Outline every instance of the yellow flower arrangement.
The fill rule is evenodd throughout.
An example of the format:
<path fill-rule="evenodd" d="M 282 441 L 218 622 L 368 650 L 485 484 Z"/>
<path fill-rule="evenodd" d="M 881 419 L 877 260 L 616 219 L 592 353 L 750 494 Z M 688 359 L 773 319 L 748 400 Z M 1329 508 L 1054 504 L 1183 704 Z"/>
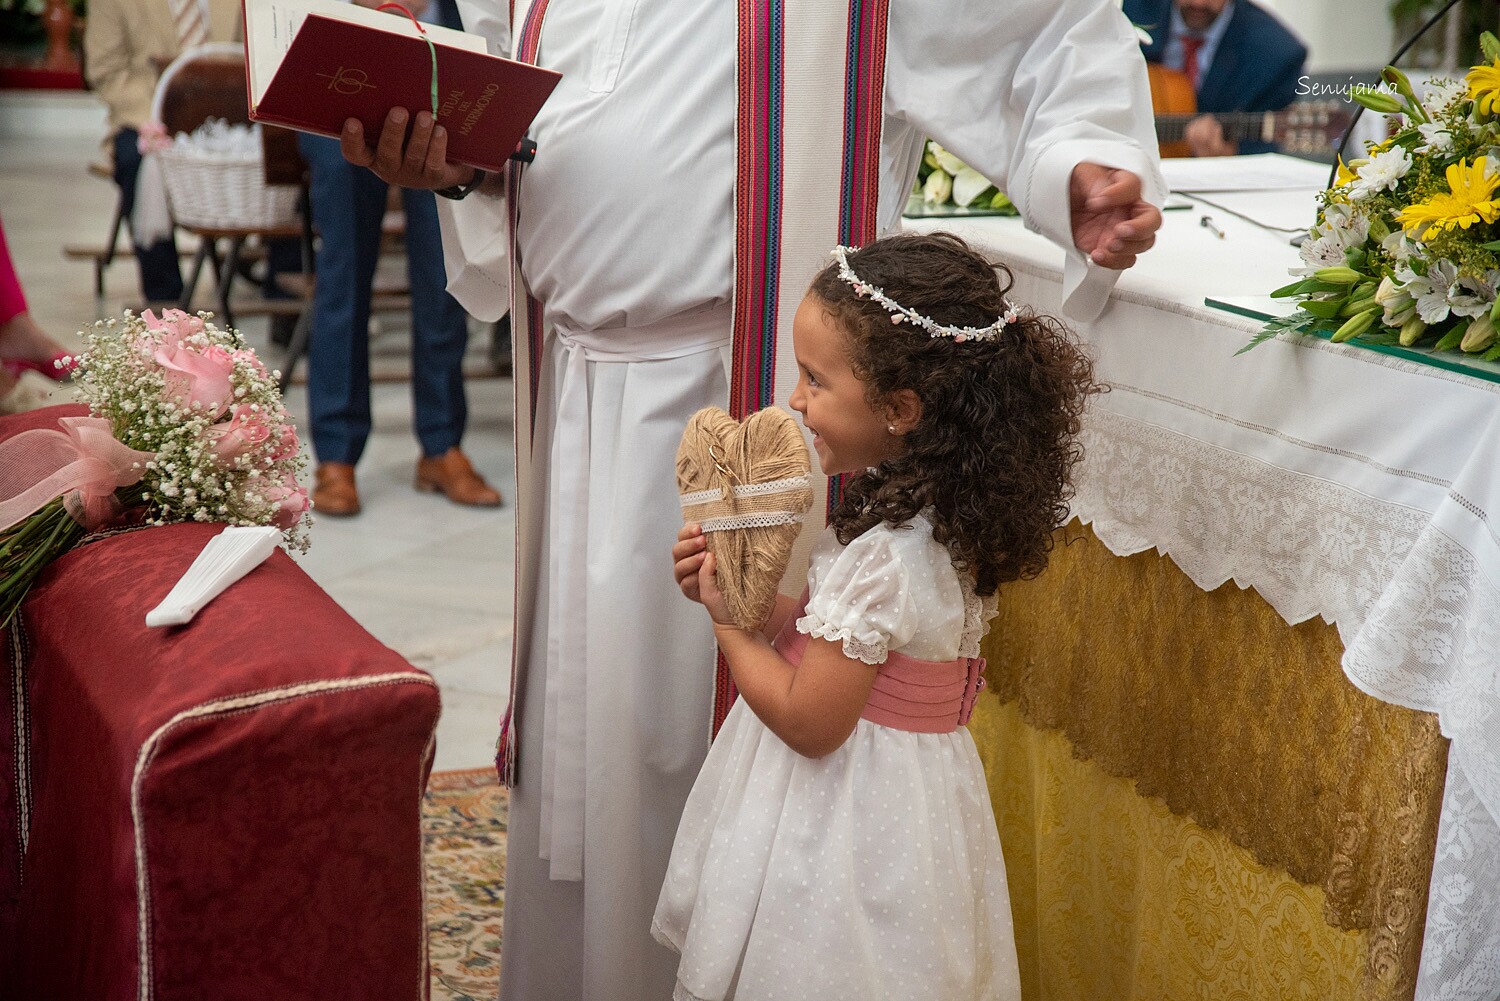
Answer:
<path fill-rule="evenodd" d="M 1487 170 L 1487 156 L 1480 155 L 1471 166 L 1465 159 L 1448 166 L 1445 175 L 1450 191 L 1435 193 L 1424 201 L 1412 204 L 1399 212 L 1397 218 L 1409 234 L 1422 235 L 1431 227 L 1441 230 L 1466 229 L 1479 222 L 1492 223 L 1500 216 L 1500 201 L 1493 198 L 1500 185 L 1500 176 L 1489 176 Z"/>
<path fill-rule="evenodd" d="M 1362 156 L 1338 163 L 1333 184 L 1321 194 L 1318 217 L 1299 247 L 1303 266 L 1291 271 L 1299 279 L 1271 294 L 1297 302 L 1297 312 L 1269 322 L 1247 347 L 1284 333 L 1308 333 L 1375 345 L 1461 352 L 1500 362 L 1500 170 L 1500 38 L 1486 31 L 1481 35 L 1482 61 L 1462 80 L 1430 79 L 1418 90 L 1400 69 L 1385 68 L 1381 88 L 1357 90 L 1351 97 L 1369 110 L 1392 117 L 1392 134 L 1384 142 L 1368 144 Z"/>

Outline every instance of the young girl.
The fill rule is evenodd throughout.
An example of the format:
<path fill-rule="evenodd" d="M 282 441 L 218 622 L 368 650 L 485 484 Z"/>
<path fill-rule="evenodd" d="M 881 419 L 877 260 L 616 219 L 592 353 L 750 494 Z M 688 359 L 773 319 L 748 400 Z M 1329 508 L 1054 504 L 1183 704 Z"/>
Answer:
<path fill-rule="evenodd" d="M 687 801 L 652 928 L 657 939 L 682 954 L 673 1001 L 1018 999 L 1019 981 L 1002 853 L 980 761 L 965 727 L 979 684 L 979 648 L 1000 584 L 1040 572 L 1054 531 L 1065 519 L 1080 416 L 1093 384 L 1091 363 L 1051 318 L 1017 315 L 993 266 L 955 236 L 893 236 L 856 251 L 839 248 L 795 313 L 793 339 L 801 377 L 790 401 L 809 429 L 824 474 L 854 474 L 814 551 L 802 601 L 782 600 L 763 634 L 739 630 L 726 611 L 699 526 L 687 525 L 673 550 L 676 578 L 685 595 L 706 605 L 740 693 Z"/>

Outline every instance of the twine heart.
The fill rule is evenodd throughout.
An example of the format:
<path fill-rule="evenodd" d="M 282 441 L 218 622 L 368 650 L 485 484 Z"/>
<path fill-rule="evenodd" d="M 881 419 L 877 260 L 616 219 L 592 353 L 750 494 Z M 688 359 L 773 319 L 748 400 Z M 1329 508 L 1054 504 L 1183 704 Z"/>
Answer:
<path fill-rule="evenodd" d="M 758 630 L 769 616 L 805 515 L 813 500 L 808 449 L 795 420 L 785 411 L 773 407 L 757 412 L 740 424 L 719 408 L 707 408 L 696 413 L 687 424 L 677 455 L 677 478 L 685 522 L 702 524 L 709 551 L 715 554 L 717 584 L 736 623 L 743 629 Z"/>

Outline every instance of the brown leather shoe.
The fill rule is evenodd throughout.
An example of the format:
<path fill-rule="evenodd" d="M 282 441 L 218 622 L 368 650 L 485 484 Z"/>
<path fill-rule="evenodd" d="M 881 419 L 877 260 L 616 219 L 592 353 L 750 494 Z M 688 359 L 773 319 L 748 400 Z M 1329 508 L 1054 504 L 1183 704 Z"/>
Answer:
<path fill-rule="evenodd" d="M 417 465 L 414 485 L 417 490 L 425 492 L 441 492 L 450 500 L 461 505 L 494 507 L 503 503 L 500 493 L 488 485 L 472 466 L 469 460 L 459 448 L 453 447 L 441 456 L 422 458 Z"/>
<path fill-rule="evenodd" d="M 336 462 L 327 462 L 318 464 L 315 474 L 315 487 L 312 495 L 313 509 L 316 514 L 337 517 L 346 517 L 359 514 L 361 506 L 356 486 L 354 466 L 348 463 Z"/>

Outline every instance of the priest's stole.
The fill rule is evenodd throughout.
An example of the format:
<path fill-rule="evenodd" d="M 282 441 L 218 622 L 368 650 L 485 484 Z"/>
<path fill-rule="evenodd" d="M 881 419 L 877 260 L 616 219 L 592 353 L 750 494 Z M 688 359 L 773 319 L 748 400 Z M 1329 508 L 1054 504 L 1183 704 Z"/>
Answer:
<path fill-rule="evenodd" d="M 1411 999 L 1414 988 L 1448 754 L 1434 717 L 1373 700 L 1349 683 L 1340 669 L 1341 644 L 1334 628 L 1317 620 L 1290 627 L 1257 594 L 1228 585 L 1203 593 L 1168 559 L 1149 552 L 1120 559 L 1076 522 L 1061 531 L 1049 566 L 1040 578 L 1001 587 L 999 614 L 985 643 L 990 682 L 970 725 L 987 773 L 1004 847 L 1026 1001 L 1340 999 Z"/>

